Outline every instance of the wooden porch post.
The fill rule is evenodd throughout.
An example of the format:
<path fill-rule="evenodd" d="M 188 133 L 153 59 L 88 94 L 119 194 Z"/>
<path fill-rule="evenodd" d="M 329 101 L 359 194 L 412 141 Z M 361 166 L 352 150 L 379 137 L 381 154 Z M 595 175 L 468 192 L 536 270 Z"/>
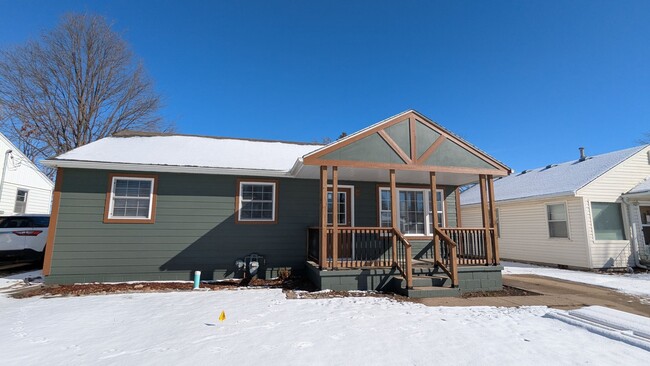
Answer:
<path fill-rule="evenodd" d="M 486 179 L 486 175 L 479 175 L 479 180 L 481 196 L 481 203 L 482 221 L 485 234 L 485 239 L 486 255 L 487 265 L 492 264 L 492 242 L 490 232 L 489 230 L 490 226 L 488 200 L 489 202 L 489 198 L 487 195 Z"/>
<path fill-rule="evenodd" d="M 332 170 L 332 268 L 338 268 L 338 241 L 339 237 L 338 222 L 338 167 L 333 165 Z"/>
<path fill-rule="evenodd" d="M 396 183 L 395 170 L 391 169 L 389 173 L 390 175 L 390 184 L 391 206 L 391 221 L 393 229 L 399 230 L 398 220 L 397 215 L 397 199 Z M 392 235 L 392 258 L 394 263 L 397 263 L 398 260 L 397 255 L 397 239 L 396 235 Z"/>
<path fill-rule="evenodd" d="M 434 259 L 435 262 L 441 262 L 441 249 L 438 241 L 438 237 L 436 229 L 438 227 L 437 204 L 437 194 L 436 190 L 437 186 L 437 180 L 436 173 L 432 171 L 430 174 L 431 203 L 432 212 L 433 232 Z"/>
<path fill-rule="evenodd" d="M 456 188 L 455 192 L 456 210 L 456 227 L 461 228 L 462 226 L 461 204 L 460 197 L 460 189 Z"/>
<path fill-rule="evenodd" d="M 321 270 L 327 266 L 327 193 L 328 171 L 328 166 L 321 166 L 320 169 L 320 241 L 319 262 L 319 266 Z"/>
<path fill-rule="evenodd" d="M 491 227 L 494 234 L 492 238 L 493 242 L 493 252 L 494 264 L 498 265 L 500 261 L 499 253 L 498 236 L 497 229 L 496 202 L 494 194 L 494 180 L 492 175 L 488 175 L 488 189 L 490 201 L 490 216 Z"/>

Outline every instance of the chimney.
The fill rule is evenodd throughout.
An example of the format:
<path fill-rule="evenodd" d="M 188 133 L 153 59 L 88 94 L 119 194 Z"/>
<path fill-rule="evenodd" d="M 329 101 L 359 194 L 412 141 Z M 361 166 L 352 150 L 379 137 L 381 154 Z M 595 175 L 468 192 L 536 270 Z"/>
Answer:
<path fill-rule="evenodd" d="M 580 155 L 579 161 L 581 162 L 586 160 L 586 157 L 584 152 L 585 148 L 583 147 L 579 147 Z"/>

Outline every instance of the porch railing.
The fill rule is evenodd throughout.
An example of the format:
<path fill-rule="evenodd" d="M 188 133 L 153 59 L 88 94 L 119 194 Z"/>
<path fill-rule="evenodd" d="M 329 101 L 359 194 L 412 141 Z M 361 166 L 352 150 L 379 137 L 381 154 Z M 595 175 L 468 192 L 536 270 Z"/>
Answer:
<path fill-rule="evenodd" d="M 333 228 L 327 228 L 325 262 L 320 264 L 320 227 L 311 227 L 308 232 L 308 255 L 309 259 L 319 264 L 321 268 L 334 269 L 338 268 L 383 267 L 393 267 L 400 271 L 407 282 L 407 286 L 412 287 L 412 263 L 413 257 L 412 246 L 398 229 L 387 227 L 338 227 L 336 258 L 333 258 Z M 437 228 L 432 242 L 424 254 L 420 253 L 423 259 L 433 257 L 435 264 L 449 276 L 454 286 L 458 286 L 459 281 L 458 272 L 458 265 L 498 265 L 498 254 L 496 250 L 495 230 L 483 228 Z"/>
<path fill-rule="evenodd" d="M 327 233 L 325 263 L 320 263 L 320 248 L 319 244 L 321 228 L 313 227 L 308 230 L 308 258 L 317 263 L 323 268 L 333 269 L 340 268 L 383 267 L 396 267 L 407 281 L 407 286 L 412 287 L 412 246 L 404 236 L 397 230 L 391 227 L 338 227 L 336 259 L 333 255 L 333 228 L 325 229 Z"/>

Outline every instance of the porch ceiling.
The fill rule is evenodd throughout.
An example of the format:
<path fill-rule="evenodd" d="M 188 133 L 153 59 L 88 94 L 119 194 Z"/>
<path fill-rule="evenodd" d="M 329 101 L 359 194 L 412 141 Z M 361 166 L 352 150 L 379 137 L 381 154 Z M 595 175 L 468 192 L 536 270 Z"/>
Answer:
<path fill-rule="evenodd" d="M 364 181 L 384 183 L 389 183 L 389 171 L 385 169 L 338 167 L 339 177 L 339 181 Z M 436 172 L 437 185 L 446 185 L 459 186 L 475 182 L 479 179 L 478 174 Z M 421 171 L 404 171 L 396 170 L 396 179 L 397 183 L 425 184 L 429 184 L 429 172 Z M 296 175 L 297 178 L 310 179 L 319 179 L 319 166 L 304 165 Z"/>

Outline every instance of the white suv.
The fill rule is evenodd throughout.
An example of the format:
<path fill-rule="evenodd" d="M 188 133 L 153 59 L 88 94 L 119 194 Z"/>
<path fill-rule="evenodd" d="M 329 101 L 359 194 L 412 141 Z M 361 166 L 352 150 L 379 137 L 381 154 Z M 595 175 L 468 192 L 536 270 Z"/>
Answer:
<path fill-rule="evenodd" d="M 0 217 L 0 259 L 5 260 L 17 259 L 26 260 L 42 260 L 44 255 L 44 250 L 48 233 L 50 215 L 18 215 L 13 216 Z"/>

